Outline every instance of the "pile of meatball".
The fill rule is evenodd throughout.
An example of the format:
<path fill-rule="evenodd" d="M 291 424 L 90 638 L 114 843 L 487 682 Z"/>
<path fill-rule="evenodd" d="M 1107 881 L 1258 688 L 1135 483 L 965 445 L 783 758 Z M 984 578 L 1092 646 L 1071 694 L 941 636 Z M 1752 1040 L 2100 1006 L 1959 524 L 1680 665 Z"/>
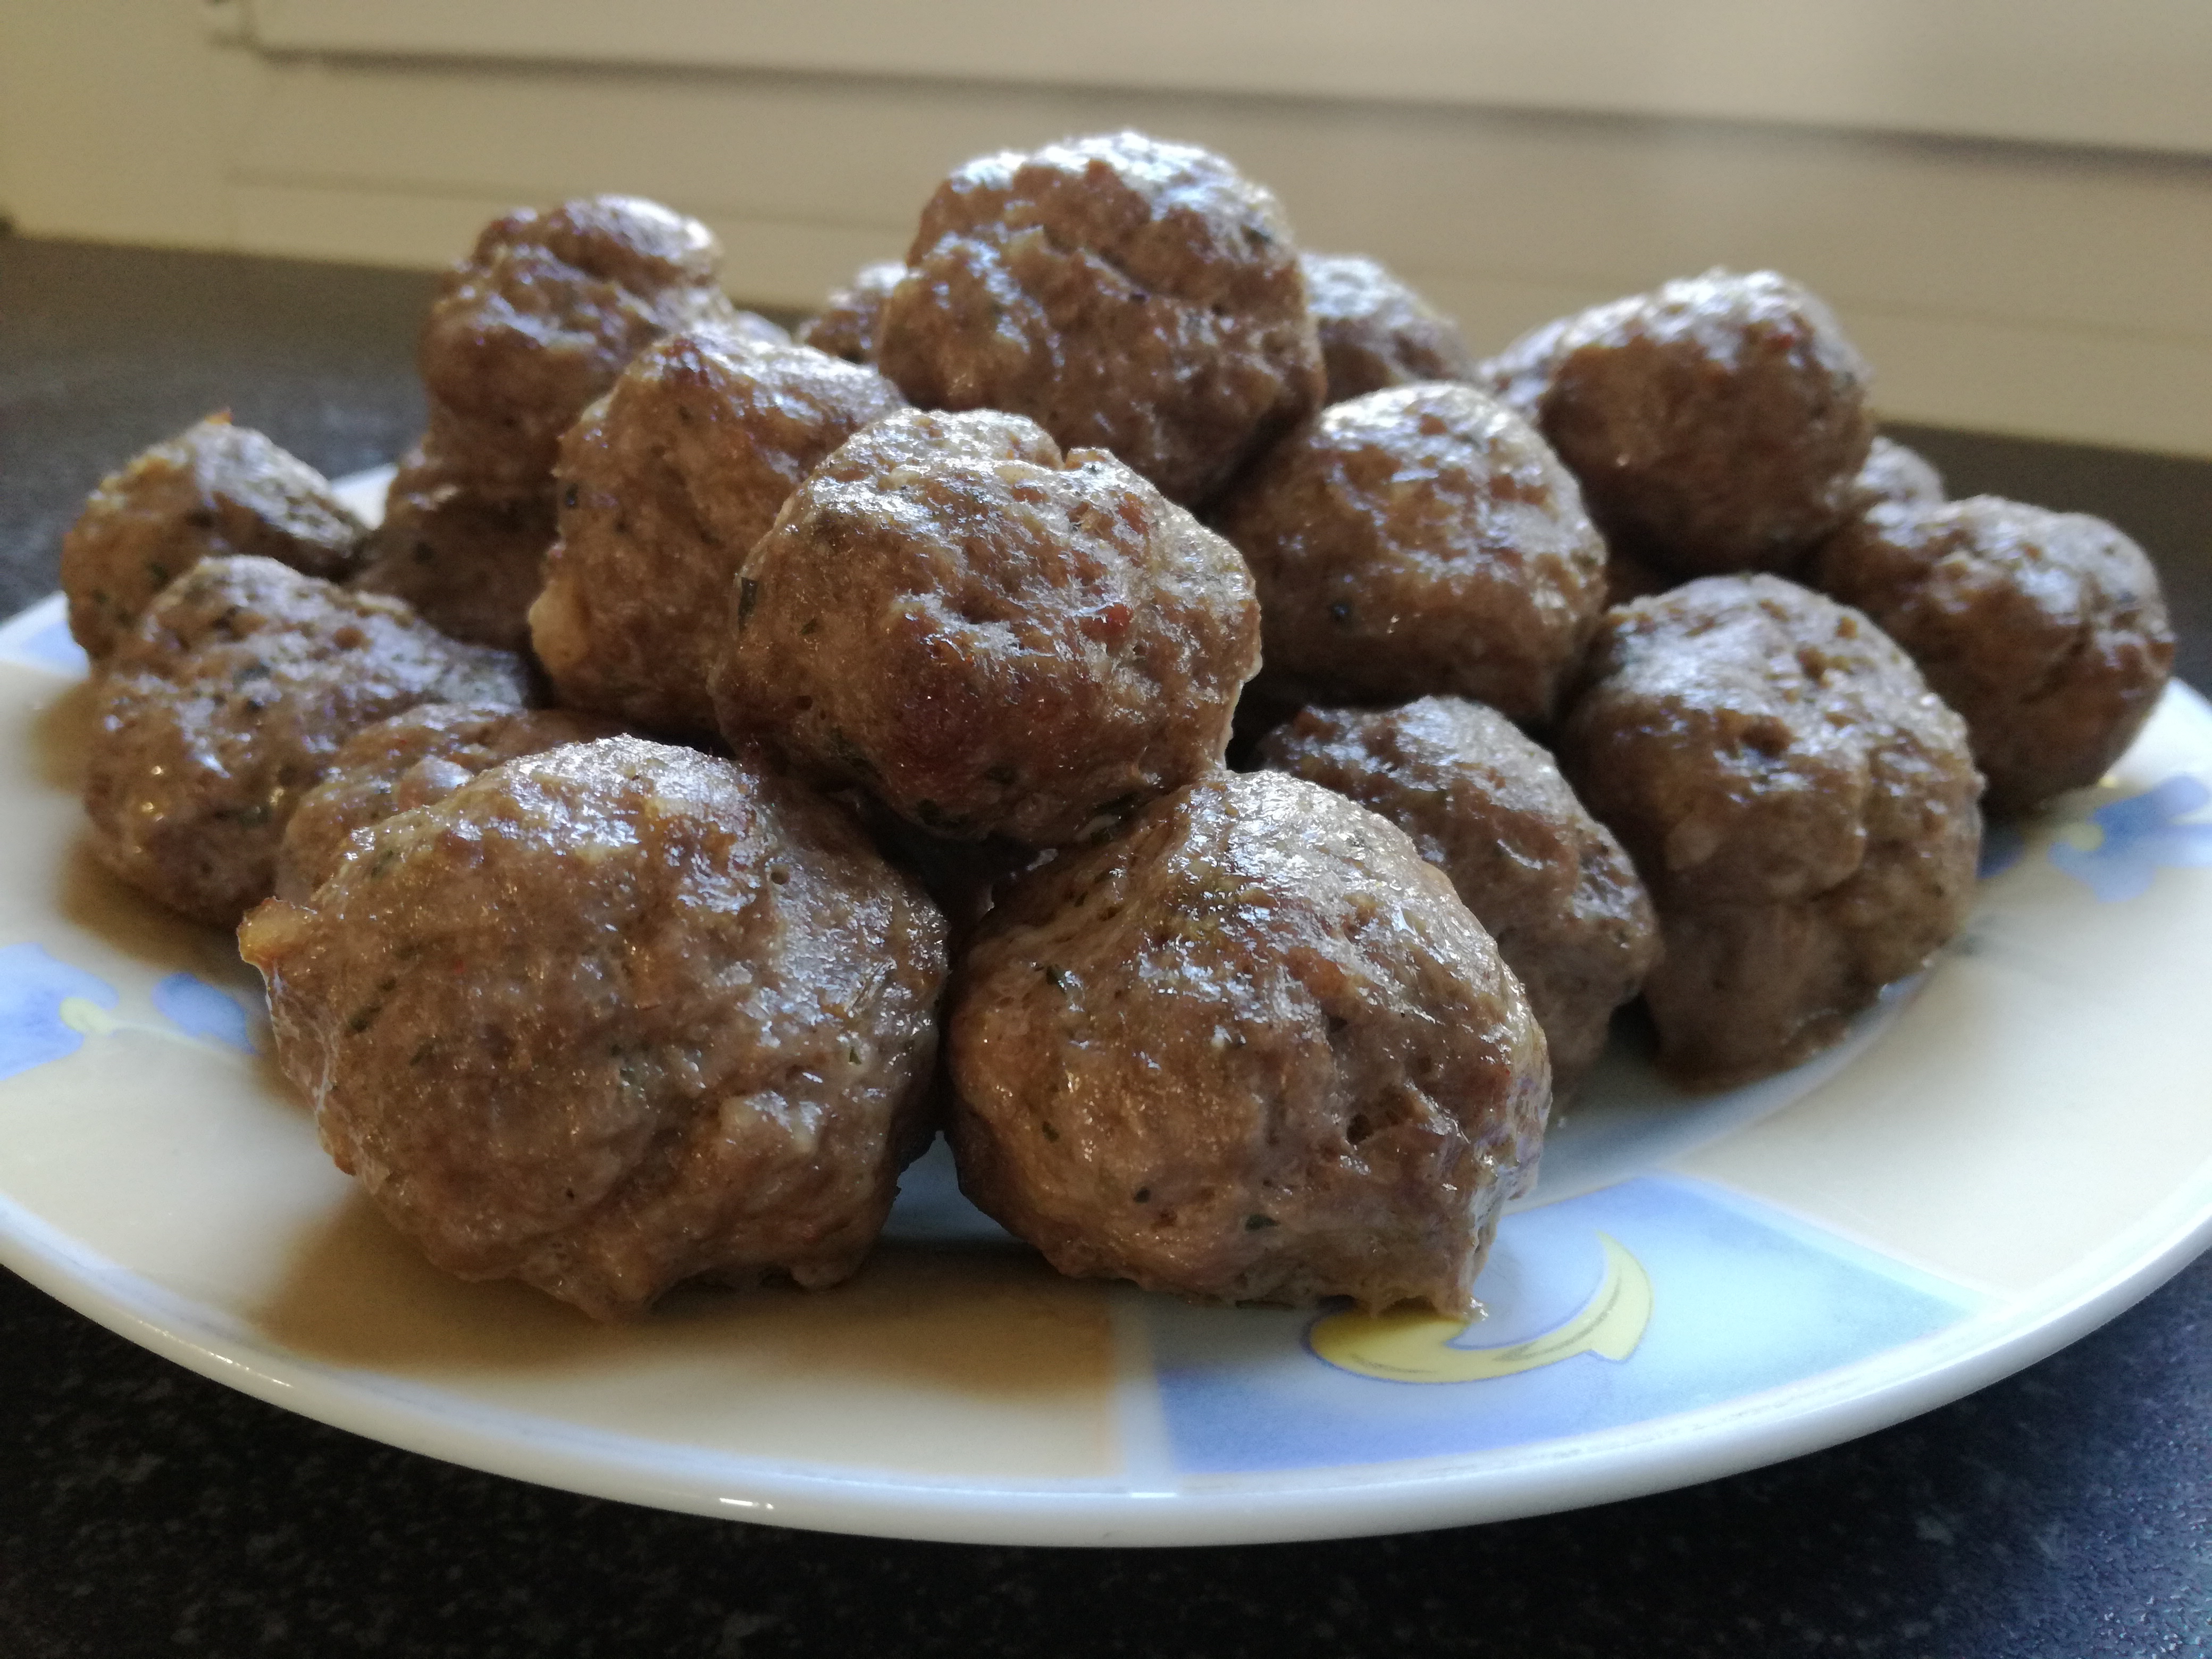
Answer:
<path fill-rule="evenodd" d="M 1504 1202 L 1533 1185 L 1546 1122 L 1640 996 L 1667 1071 L 1719 1087 L 1799 1063 L 1957 933 L 1971 901 L 1984 810 L 2014 813 L 2100 778 L 2159 699 L 2172 649 L 2151 566 L 2109 525 L 1985 497 L 1950 502 L 1927 464 L 1873 432 L 1866 367 L 1818 298 L 1776 274 L 1712 271 L 1550 324 L 1481 361 L 1443 315 L 1370 259 L 1301 253 L 1277 200 L 1216 155 L 1125 131 L 971 161 L 932 196 L 903 264 L 869 267 L 792 337 L 724 299 L 705 228 L 650 203 L 606 197 L 501 218 L 442 282 L 420 343 L 430 419 L 372 532 L 301 462 L 216 416 L 103 482 L 64 549 L 72 627 L 95 661 L 99 722 L 85 799 L 101 859 L 146 894 L 238 937 L 268 983 L 279 1065 L 313 1103 L 322 1144 L 434 1262 L 468 1278 L 519 1277 L 601 1319 L 635 1315 L 680 1281 L 837 1283 L 864 1260 L 910 1161 L 942 1130 L 971 1199 L 1063 1270 L 1224 1301 L 1413 1303 L 1463 1316 Z"/>

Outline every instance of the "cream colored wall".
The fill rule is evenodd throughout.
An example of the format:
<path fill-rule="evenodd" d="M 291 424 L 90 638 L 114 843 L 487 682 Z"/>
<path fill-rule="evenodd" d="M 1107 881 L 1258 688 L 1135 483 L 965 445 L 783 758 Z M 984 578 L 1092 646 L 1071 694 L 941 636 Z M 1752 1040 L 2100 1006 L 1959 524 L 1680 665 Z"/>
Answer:
<path fill-rule="evenodd" d="M 1877 367 L 1880 404 L 1893 417 L 2212 455 L 2212 157 L 1919 138 L 1802 126 L 1488 110 L 1393 101 L 1106 91 L 823 74 L 267 54 L 236 40 L 242 0 L 0 0 L 0 199 L 26 231 L 422 265 L 453 258 L 481 221 L 507 204 L 612 188 L 656 195 L 706 217 L 726 240 L 732 290 L 753 302 L 804 307 L 861 261 L 898 254 L 929 187 L 947 167 L 975 152 L 1127 123 L 1213 145 L 1277 189 L 1310 246 L 1376 252 L 1457 315 L 1482 349 L 1561 311 L 1713 264 L 1779 266 L 1826 293 Z"/>

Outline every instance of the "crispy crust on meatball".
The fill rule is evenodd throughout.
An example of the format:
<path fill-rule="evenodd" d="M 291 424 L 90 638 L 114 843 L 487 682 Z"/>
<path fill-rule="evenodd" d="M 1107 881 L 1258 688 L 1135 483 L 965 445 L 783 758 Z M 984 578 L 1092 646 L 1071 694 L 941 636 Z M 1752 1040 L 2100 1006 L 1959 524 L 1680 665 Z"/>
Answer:
<path fill-rule="evenodd" d="M 797 343 L 855 364 L 873 364 L 876 357 L 876 337 L 885 301 L 907 270 L 903 262 L 891 261 L 867 264 L 856 272 L 848 286 L 831 292 L 819 312 L 799 325 L 794 335 Z"/>
<path fill-rule="evenodd" d="M 1719 1085 L 1790 1066 L 1830 1044 L 1886 985 L 1915 972 L 1962 926 L 1971 902 L 1980 841 L 1979 787 L 1962 721 L 1928 689 L 1909 659 L 1862 614 L 1776 577 L 1706 577 L 1607 614 L 1589 655 L 1586 687 L 1562 723 L 1560 765 L 1589 809 L 1618 836 L 1650 888 L 1660 917 L 1663 956 L 1644 987 L 1660 1036 L 1662 1064 L 1692 1083 Z"/>
<path fill-rule="evenodd" d="M 286 825 L 277 859 L 273 894 L 279 898 L 304 902 L 336 870 L 354 834 L 397 813 L 441 799 L 473 777 L 509 759 L 620 734 L 616 723 L 589 714 L 477 704 L 428 703 L 364 728 L 348 739 L 333 757 L 320 782 L 304 796 Z"/>
<path fill-rule="evenodd" d="M 1443 871 L 1520 981 L 1550 1048 L 1555 1100 L 1565 1100 L 1603 1048 L 1613 1010 L 1634 997 L 1658 954 L 1657 921 L 1648 894 L 1620 842 L 1581 805 L 1551 757 L 1496 710 L 1458 698 L 1430 697 L 1390 710 L 1306 709 L 1261 742 L 1262 763 L 1325 787 L 1378 813 L 1407 833 L 1423 858 Z"/>
<path fill-rule="evenodd" d="M 1814 576 L 1825 592 L 1868 612 L 1914 659 L 1933 690 L 1965 718 L 1993 810 L 2023 811 L 2059 793 L 2094 783 L 2128 747 L 2157 705 L 2170 673 L 2175 643 L 2155 568 L 2135 542 L 2103 520 L 1983 495 L 1954 502 L 1878 506 L 1825 547 Z"/>
<path fill-rule="evenodd" d="M 356 731 L 416 704 L 430 701 L 522 704 L 527 690 L 523 665 L 507 654 L 447 640 L 394 599 L 354 594 L 264 558 L 206 559 L 165 591 L 112 656 L 96 685 L 95 726 L 83 796 L 97 855 L 124 880 L 190 917 L 226 927 L 273 890 L 277 849 L 291 812 Z"/>
<path fill-rule="evenodd" d="M 1258 666 L 1260 622 L 1249 573 L 1234 550 L 1110 455 L 1081 449 L 1065 454 L 1034 422 L 992 410 L 952 415 L 908 411 L 866 428 L 815 470 L 743 566 L 715 692 L 724 732 L 733 742 L 763 734 L 820 781 L 860 784 L 909 821 L 959 840 L 999 833 L 1033 845 L 1062 844 L 1085 834 L 1102 813 L 1119 813 L 1219 765 L 1239 688 Z"/>
<path fill-rule="evenodd" d="M 470 255 L 447 273 L 426 319 L 417 359 L 431 404 L 429 446 L 451 470 L 490 497 L 526 495 L 545 489 L 561 434 L 643 346 L 669 332 L 711 325 L 783 336 L 763 319 L 743 320 L 717 285 L 721 249 L 704 224 L 635 197 L 604 196 L 572 200 L 550 210 L 518 210 L 485 226 Z"/>
<path fill-rule="evenodd" d="M 1300 256 L 1328 375 L 1326 401 L 1334 404 L 1387 387 L 1426 380 L 1474 380 L 1479 362 L 1455 323 L 1377 262 L 1364 256 L 1306 253 Z"/>
<path fill-rule="evenodd" d="M 1299 1303 L 1342 1294 L 1372 1310 L 1413 1300 L 1462 1316 L 1504 1200 L 1534 1176 L 1549 1092 L 1544 1041 L 1515 980 L 1447 881 L 1388 823 L 1326 790 L 1276 774 L 1218 775 L 1153 804 L 1108 845 L 1056 860 L 1022 880 L 988 918 L 966 965 L 947 1032 L 957 1103 L 951 1128 L 963 1191 L 1061 1269 L 1206 1298 Z"/>
<path fill-rule="evenodd" d="M 878 365 L 920 408 L 1005 409 L 1034 417 L 1063 446 L 1106 447 L 1176 501 L 1197 504 L 1212 496 L 1243 463 L 1321 402 L 1326 375 L 1289 225 L 1274 198 L 1211 152 L 1127 132 L 1054 143 L 1031 155 L 1001 153 L 969 161 L 945 180 L 925 209 L 903 276 L 886 301 L 878 345 Z"/>
<path fill-rule="evenodd" d="M 454 638 L 518 653 L 529 648 L 528 609 L 543 586 L 544 558 L 555 535 L 554 504 L 545 490 L 519 497 L 488 495 L 418 445 L 402 462 L 387 492 L 384 518 L 371 538 L 371 559 L 350 584 L 358 590 L 404 599 L 433 626 Z"/>
<path fill-rule="evenodd" d="M 368 529 L 333 494 L 326 478 L 253 429 L 234 425 L 226 412 L 209 417 L 144 453 L 99 483 L 63 542 L 60 567 L 72 635 L 94 660 L 107 657 L 162 588 L 204 558 L 240 555 L 269 557 L 319 579 L 342 580 L 359 561 Z"/>
<path fill-rule="evenodd" d="M 716 723 L 709 679 L 727 631 L 729 597 L 736 571 L 807 473 L 860 428 L 906 405 L 894 386 L 873 372 L 802 346 L 744 344 L 712 335 L 677 335 L 640 353 L 606 398 L 593 405 L 564 439 L 560 469 L 560 537 L 547 560 L 544 589 L 529 612 L 532 644 L 563 700 L 676 736 L 712 732 Z"/>
<path fill-rule="evenodd" d="M 1676 577 L 1794 567 L 1858 506 L 1856 481 L 1873 436 L 1864 398 L 1870 373 L 1824 303 L 1804 288 L 1770 270 L 1740 275 L 1717 270 L 1544 325 L 1485 365 L 1485 381 L 1510 403 L 1527 410 L 1581 483 L 1590 514 L 1608 538 Z"/>
<path fill-rule="evenodd" d="M 1324 409 L 1270 453 L 1223 501 L 1215 520 L 1249 562 L 1261 598 L 1265 630 L 1263 684 L 1279 695 L 1364 701 L 1449 692 L 1491 703 L 1517 719 L 1543 719 L 1595 626 L 1604 599 L 1605 547 L 1583 510 L 1577 484 L 1528 422 L 1472 386 L 1429 382 L 1378 392 Z"/>
<path fill-rule="evenodd" d="M 778 1270 L 811 1287 L 853 1273 L 880 1229 L 902 1165 L 918 1150 L 945 965 L 943 921 L 913 884 L 882 862 L 839 810 L 751 766 L 625 738 L 507 762 L 439 802 L 385 819 L 305 908 L 272 900 L 241 929 L 241 951 L 269 980 L 279 1064 L 313 1101 L 323 1145 L 435 1264 L 468 1279 L 516 1277 L 605 1320 L 637 1314 L 677 1281 L 702 1275 L 741 1283 Z"/>

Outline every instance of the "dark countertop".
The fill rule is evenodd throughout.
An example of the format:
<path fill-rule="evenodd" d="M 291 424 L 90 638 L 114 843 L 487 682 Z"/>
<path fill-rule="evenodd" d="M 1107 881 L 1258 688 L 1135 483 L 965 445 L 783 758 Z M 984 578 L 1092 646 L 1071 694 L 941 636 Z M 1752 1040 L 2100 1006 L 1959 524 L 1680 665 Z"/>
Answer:
<path fill-rule="evenodd" d="M 2106 1328 L 2010 1379 L 1901 1426 L 1768 1470 L 1572 1514 L 1389 1539 L 1202 1550 L 977 1548 L 811 1534 L 635 1509 L 465 1471 L 291 1416 L 156 1358 L 0 1273 L 0 1659 L 178 1654 L 776 1656 L 784 1654 L 1326 1655 L 1695 1656 L 1854 1654 L 1890 1659 L 2212 1654 L 2212 1258 L 2203 1258 Z M 422 421 L 410 349 L 428 277 L 349 268 L 0 240 L 0 614 L 52 590 L 58 538 L 95 479 L 142 447 L 222 405 L 333 475 L 396 455 Z M 2212 685 L 2212 463 L 1899 427 L 1944 471 L 1956 495 L 1990 490 L 2114 519 L 2159 559 L 2181 625 L 2183 676 Z"/>

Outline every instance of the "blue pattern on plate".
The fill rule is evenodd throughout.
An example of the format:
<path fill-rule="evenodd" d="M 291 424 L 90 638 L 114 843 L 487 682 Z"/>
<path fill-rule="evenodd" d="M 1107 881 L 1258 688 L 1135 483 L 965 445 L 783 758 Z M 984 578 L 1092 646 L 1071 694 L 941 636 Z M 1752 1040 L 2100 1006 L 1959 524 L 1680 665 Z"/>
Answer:
<path fill-rule="evenodd" d="M 93 975 L 61 962 L 35 943 L 21 943 L 0 949 L 0 1079 L 75 1054 L 83 1044 L 83 1034 L 63 1018 L 63 1003 L 80 997 L 104 1009 L 113 1009 L 120 1000 L 115 989 Z"/>
<path fill-rule="evenodd" d="M 164 978 L 153 988 L 150 997 L 158 1012 L 190 1036 L 216 1041 L 248 1054 L 255 1053 L 246 1012 L 230 994 L 189 974 L 179 972 Z"/>
<path fill-rule="evenodd" d="M 2081 848 L 2062 840 L 2050 848 L 2049 859 L 2057 868 L 2086 884 L 2100 902 L 2118 902 L 2138 897 L 2148 890 L 2158 868 L 2212 866 L 2212 823 L 2181 823 L 2180 819 L 2212 801 L 2212 790 L 2197 777 L 2185 774 L 2169 779 L 2148 791 L 2108 804 L 2090 813 L 2090 821 L 2102 834 L 2095 847 Z"/>
<path fill-rule="evenodd" d="M 1535 1370 L 1469 1382 L 1408 1384 L 1359 1376 L 1322 1361 L 1304 1346 L 1312 1312 L 1196 1308 L 1156 1297 L 1146 1310 L 1173 1462 L 1183 1473 L 1228 1473 L 1352 1465 L 1485 1451 L 1621 1427 L 1729 1401 L 1829 1371 L 1948 1328 L 1980 1303 L 1972 1293 L 1719 1189 L 1677 1177 L 1648 1176 L 1507 1217 L 1477 1290 L 1491 1312 L 1462 1339 L 1465 1345 L 1505 1346 L 1558 1328 L 1590 1301 L 1604 1271 L 1601 1232 L 1616 1238 L 1645 1269 L 1653 1285 L 1652 1313 L 1641 1340 L 1625 1361 L 1584 1352 Z"/>

